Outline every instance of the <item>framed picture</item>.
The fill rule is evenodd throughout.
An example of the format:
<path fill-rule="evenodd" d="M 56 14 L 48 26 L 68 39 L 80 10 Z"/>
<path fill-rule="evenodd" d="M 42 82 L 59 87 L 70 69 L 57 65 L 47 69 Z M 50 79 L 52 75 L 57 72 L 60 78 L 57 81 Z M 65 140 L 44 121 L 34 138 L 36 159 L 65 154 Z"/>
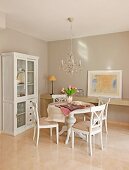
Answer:
<path fill-rule="evenodd" d="M 97 71 L 88 71 L 88 96 L 100 96 L 104 97 L 121 98 L 122 96 L 122 70 L 101 70 Z"/>

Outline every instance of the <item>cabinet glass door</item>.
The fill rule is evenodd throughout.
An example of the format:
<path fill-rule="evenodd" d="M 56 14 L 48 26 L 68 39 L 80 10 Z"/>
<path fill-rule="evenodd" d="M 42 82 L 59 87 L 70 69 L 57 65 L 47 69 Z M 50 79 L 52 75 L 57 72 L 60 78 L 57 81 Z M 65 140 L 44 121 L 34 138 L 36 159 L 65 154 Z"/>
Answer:
<path fill-rule="evenodd" d="M 25 125 L 26 123 L 26 102 L 20 102 L 18 103 L 17 104 L 17 128 L 19 128 Z"/>
<path fill-rule="evenodd" d="M 34 61 L 27 61 L 27 95 L 33 95 L 34 93 Z"/>
<path fill-rule="evenodd" d="M 17 97 L 22 97 L 26 95 L 26 83 L 25 85 L 26 79 L 26 60 L 18 59 L 17 60 Z"/>

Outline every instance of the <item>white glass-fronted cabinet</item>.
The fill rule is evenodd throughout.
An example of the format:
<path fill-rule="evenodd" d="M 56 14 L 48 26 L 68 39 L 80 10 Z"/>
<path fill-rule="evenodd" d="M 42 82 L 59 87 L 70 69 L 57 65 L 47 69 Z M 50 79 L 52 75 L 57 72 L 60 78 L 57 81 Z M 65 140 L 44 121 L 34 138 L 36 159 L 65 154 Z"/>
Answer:
<path fill-rule="evenodd" d="M 10 53 L 3 53 L 2 55 L 3 85 L 3 132 L 6 133 L 14 135 L 14 136 L 20 133 L 33 126 L 33 120 L 32 103 L 33 101 L 38 102 L 38 57 L 28 55 L 14 52 Z"/>

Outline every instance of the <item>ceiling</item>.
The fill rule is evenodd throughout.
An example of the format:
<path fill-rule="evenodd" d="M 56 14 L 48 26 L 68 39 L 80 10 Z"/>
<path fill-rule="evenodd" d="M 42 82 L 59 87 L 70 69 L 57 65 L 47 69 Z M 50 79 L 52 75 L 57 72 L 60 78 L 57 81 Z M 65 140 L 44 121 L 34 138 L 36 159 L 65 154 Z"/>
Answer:
<path fill-rule="evenodd" d="M 6 13 L 6 23 L 7 27 L 18 31 L 32 36 L 46 41 L 52 41 L 66 39 L 70 38 L 70 25 L 67 20 L 68 17 L 74 17 L 73 28 L 73 37 L 80 37 L 94 35 L 126 31 L 129 31 L 129 0 L 0 0 L 0 11 Z"/>

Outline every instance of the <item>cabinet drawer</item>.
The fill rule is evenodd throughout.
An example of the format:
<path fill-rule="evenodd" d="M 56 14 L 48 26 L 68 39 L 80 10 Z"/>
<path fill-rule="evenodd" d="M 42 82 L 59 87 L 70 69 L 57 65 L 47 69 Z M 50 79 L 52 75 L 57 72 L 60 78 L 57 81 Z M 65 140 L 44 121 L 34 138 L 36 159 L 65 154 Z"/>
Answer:
<path fill-rule="evenodd" d="M 27 112 L 30 113 L 28 112 L 33 113 L 32 104 L 32 102 L 37 102 L 37 100 L 35 99 L 31 99 L 27 101 Z"/>
<path fill-rule="evenodd" d="M 27 107 L 32 107 L 32 102 L 37 102 L 37 99 L 35 98 L 33 99 L 27 100 Z"/>
<path fill-rule="evenodd" d="M 34 120 L 33 116 L 31 116 L 27 118 L 27 125 L 29 125 L 33 124 Z"/>
<path fill-rule="evenodd" d="M 33 108 L 32 107 L 32 102 L 36 102 L 38 100 L 34 98 L 34 99 L 27 100 L 27 125 L 29 125 L 33 124 L 34 120 Z"/>

